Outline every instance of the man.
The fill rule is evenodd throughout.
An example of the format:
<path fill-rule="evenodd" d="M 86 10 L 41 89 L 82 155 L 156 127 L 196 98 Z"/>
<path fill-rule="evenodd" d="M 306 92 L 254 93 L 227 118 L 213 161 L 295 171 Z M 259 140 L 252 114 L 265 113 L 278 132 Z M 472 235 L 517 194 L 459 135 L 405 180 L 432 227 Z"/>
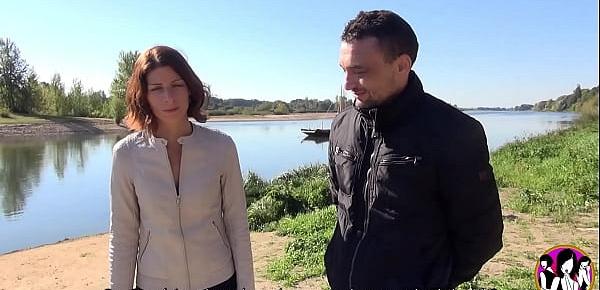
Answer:
<path fill-rule="evenodd" d="M 483 128 L 477 121 L 453 107 L 424 92 L 420 80 L 411 69 L 417 57 L 418 44 L 412 28 L 398 15 L 389 11 L 362 12 L 347 24 L 343 33 L 340 54 L 340 65 L 345 73 L 345 89 L 355 93 L 354 106 L 338 115 L 332 123 L 329 153 L 332 198 L 337 207 L 337 224 L 325 256 L 326 273 L 332 289 L 424 289 L 453 288 L 462 282 L 470 280 L 491 257 L 501 249 L 503 225 L 499 200 Z"/>

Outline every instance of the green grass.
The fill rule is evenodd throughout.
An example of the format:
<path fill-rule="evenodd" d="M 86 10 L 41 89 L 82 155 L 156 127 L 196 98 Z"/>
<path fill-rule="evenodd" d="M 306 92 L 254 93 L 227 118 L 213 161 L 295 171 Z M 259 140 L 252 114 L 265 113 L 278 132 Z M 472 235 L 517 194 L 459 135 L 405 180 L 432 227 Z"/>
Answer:
<path fill-rule="evenodd" d="M 536 290 L 533 269 L 521 267 L 510 267 L 501 275 L 497 277 L 479 276 L 481 275 L 476 276 L 472 281 L 461 284 L 456 290 L 470 290 L 487 289 L 510 290 Z"/>
<path fill-rule="evenodd" d="M 332 235 L 336 219 L 336 214 L 334 205 L 308 213 L 299 215 L 293 218 L 285 218 L 279 221 L 275 227 L 277 234 L 282 235 L 289 236 L 294 239 L 287 245 L 284 256 L 274 261 L 268 266 L 267 275 L 270 279 L 277 281 L 281 281 L 287 286 L 291 286 L 295 285 L 299 282 L 308 278 L 322 276 L 324 273 L 324 263 L 323 259 L 326 247 Z"/>
<path fill-rule="evenodd" d="M 47 120 L 37 116 L 31 115 L 26 115 L 4 112 L 5 111 L 1 112 L 0 113 L 0 124 L 33 124 L 38 123 L 47 122 Z"/>
<path fill-rule="evenodd" d="M 40 115 L 30 114 L 32 115 L 22 114 L 10 113 L 6 111 L 0 111 L 0 125 L 7 124 L 34 124 L 48 122 L 50 122 L 80 121 L 81 117 L 58 116 L 44 115 Z"/>
<path fill-rule="evenodd" d="M 584 212 L 598 207 L 598 124 L 597 122 L 580 123 L 571 128 L 524 140 L 520 140 L 507 144 L 493 153 L 491 158 L 499 187 L 517 188 L 517 194 L 509 199 L 509 207 L 521 212 L 552 216 L 558 221 L 569 221 L 575 212 Z"/>

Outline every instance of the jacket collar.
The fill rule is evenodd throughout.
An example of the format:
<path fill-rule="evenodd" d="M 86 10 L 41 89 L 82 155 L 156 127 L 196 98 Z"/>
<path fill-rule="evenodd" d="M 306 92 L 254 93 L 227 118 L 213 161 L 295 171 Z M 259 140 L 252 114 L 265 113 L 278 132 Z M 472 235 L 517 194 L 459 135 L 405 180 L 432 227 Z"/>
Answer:
<path fill-rule="evenodd" d="M 165 146 L 167 145 L 167 140 L 163 138 L 157 137 L 148 130 L 141 130 L 138 136 L 138 143 L 145 143 L 151 147 L 155 147 L 160 144 L 160 145 Z M 177 139 L 177 142 L 182 145 L 187 142 L 192 142 L 197 139 L 200 133 L 200 129 L 201 129 L 200 125 L 193 123 L 195 122 L 190 122 L 192 130 L 191 134 L 186 136 L 182 136 Z"/>
<path fill-rule="evenodd" d="M 416 73 L 411 70 L 406 87 L 402 92 L 391 97 L 390 100 L 374 108 L 362 109 L 354 105 L 354 108 L 362 115 L 368 118 L 375 118 L 376 126 L 380 128 L 385 127 L 405 121 L 413 114 L 415 107 L 420 99 L 421 99 L 424 92 L 422 84 Z"/>

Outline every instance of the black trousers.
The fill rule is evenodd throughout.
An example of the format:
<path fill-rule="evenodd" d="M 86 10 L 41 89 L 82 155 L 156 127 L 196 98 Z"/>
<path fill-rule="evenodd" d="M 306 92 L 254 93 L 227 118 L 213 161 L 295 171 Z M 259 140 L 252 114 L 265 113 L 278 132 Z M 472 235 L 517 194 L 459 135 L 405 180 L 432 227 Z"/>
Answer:
<path fill-rule="evenodd" d="M 235 290 L 237 287 L 236 274 L 235 276 L 235 272 L 229 279 L 217 285 L 207 288 L 205 289 L 208 290 Z M 133 290 L 143 290 L 143 289 L 138 287 Z M 167 289 L 170 290 L 176 290 L 174 289 Z"/>

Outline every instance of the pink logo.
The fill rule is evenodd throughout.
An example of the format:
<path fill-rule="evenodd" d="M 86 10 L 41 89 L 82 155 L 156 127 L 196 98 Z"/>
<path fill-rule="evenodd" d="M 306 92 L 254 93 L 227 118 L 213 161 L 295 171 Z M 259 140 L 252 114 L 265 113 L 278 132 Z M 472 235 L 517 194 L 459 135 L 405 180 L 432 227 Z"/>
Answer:
<path fill-rule="evenodd" d="M 549 249 L 544 254 L 540 256 L 536 264 L 535 277 L 537 289 L 544 290 L 592 290 L 594 281 L 594 266 L 588 255 L 580 249 L 571 245 L 560 245 Z"/>

